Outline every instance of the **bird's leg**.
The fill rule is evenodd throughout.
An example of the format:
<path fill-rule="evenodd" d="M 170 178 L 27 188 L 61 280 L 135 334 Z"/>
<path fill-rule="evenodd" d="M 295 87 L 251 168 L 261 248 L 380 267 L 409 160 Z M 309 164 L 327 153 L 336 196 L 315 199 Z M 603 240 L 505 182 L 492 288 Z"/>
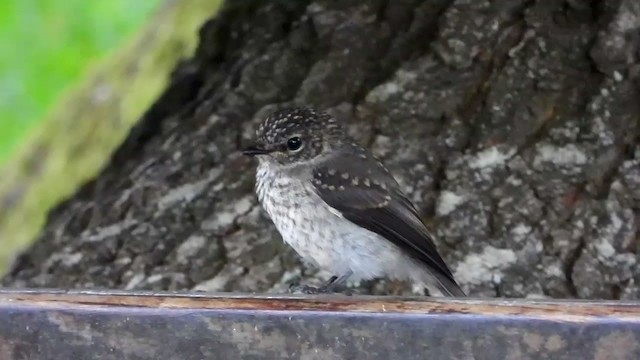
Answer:
<path fill-rule="evenodd" d="M 341 292 L 346 290 L 345 284 L 348 279 L 353 273 L 352 271 L 348 271 L 348 272 L 340 276 L 333 276 L 323 285 L 319 289 L 320 292 L 324 292 L 328 293 L 333 292 Z"/>
<path fill-rule="evenodd" d="M 348 272 L 340 276 L 333 276 L 325 283 L 319 287 L 313 287 L 308 285 L 292 284 L 290 285 L 289 290 L 292 293 L 300 292 L 306 294 L 320 294 L 339 293 L 343 293 L 347 295 L 351 295 L 351 291 L 345 288 L 344 289 L 344 284 L 353 273 L 352 271 L 348 271 Z"/>

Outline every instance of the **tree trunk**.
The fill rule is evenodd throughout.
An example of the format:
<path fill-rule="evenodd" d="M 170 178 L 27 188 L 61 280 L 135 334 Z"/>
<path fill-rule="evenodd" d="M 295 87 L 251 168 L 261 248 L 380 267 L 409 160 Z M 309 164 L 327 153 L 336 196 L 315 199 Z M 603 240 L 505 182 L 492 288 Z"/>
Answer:
<path fill-rule="evenodd" d="M 462 286 L 473 296 L 613 298 L 639 298 L 638 249 L 638 218 L 640 206 L 640 107 L 639 103 L 640 3 L 633 0 L 605 1 L 404 1 L 230 1 L 217 17 L 202 26 L 197 53 L 177 69 L 165 94 L 154 104 L 113 157 L 109 166 L 94 180 L 53 211 L 37 243 L 18 259 L 2 283 L 7 286 L 281 292 L 292 279 L 316 283 L 328 275 L 305 266 L 280 238 L 253 195 L 255 163 L 236 151 L 253 136 L 254 125 L 275 108 L 293 104 L 311 105 L 329 111 L 347 123 L 355 136 L 385 162 L 418 207 L 436 236 L 437 244 Z M 360 286 L 367 293 L 405 293 L 412 290 L 409 285 L 373 280 Z"/>

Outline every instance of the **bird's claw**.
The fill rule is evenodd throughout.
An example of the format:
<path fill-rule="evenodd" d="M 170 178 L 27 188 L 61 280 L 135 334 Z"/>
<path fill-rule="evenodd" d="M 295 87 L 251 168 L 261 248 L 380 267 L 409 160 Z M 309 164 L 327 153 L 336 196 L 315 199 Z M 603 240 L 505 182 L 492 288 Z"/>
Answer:
<path fill-rule="evenodd" d="M 348 296 L 352 295 L 351 290 L 345 288 L 341 288 L 340 284 L 335 283 L 338 278 L 337 276 L 332 276 L 326 283 L 319 287 L 315 287 L 307 285 L 296 283 L 292 283 L 289 287 L 289 293 L 298 293 L 314 295 L 315 294 L 325 294 L 340 293 L 344 294 Z"/>
<path fill-rule="evenodd" d="M 302 284 L 292 283 L 289 287 L 289 292 L 294 294 L 298 293 L 305 294 L 319 294 L 320 292 L 320 288 Z"/>

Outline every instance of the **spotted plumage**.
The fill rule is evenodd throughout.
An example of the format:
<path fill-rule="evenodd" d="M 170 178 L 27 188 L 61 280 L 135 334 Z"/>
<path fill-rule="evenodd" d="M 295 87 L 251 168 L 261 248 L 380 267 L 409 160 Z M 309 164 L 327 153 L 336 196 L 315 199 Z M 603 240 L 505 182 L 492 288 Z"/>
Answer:
<path fill-rule="evenodd" d="M 245 150 L 245 154 L 258 156 L 259 162 L 256 179 L 256 191 L 260 202 L 285 241 L 303 257 L 320 267 L 333 272 L 340 283 L 348 279 L 367 279 L 383 277 L 414 281 L 447 296 L 465 296 L 448 267 L 438 253 L 432 237 L 421 220 L 418 213 L 387 169 L 365 149 L 352 140 L 333 117 L 310 108 L 294 108 L 277 111 L 264 120 L 258 129 L 256 145 Z"/>

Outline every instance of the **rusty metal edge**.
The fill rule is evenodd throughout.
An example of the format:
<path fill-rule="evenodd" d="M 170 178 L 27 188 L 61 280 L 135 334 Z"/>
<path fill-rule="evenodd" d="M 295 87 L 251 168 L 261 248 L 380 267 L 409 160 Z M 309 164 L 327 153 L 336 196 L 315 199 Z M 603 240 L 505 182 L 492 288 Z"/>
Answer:
<path fill-rule="evenodd" d="M 521 299 L 460 299 L 417 297 L 345 296 L 341 295 L 321 296 L 278 294 L 139 292 L 108 290 L 18 289 L 0 289 L 0 359 L 159 359 L 301 359 L 423 359 L 427 353 L 431 358 L 447 360 L 466 358 L 491 359 L 603 359 L 602 354 L 618 359 L 640 359 L 640 302 Z"/>
<path fill-rule="evenodd" d="M 584 322 L 609 318 L 619 321 L 640 323 L 640 301 L 552 300 L 530 299 L 461 299 L 420 297 L 315 295 L 220 293 L 156 292 L 105 290 L 20 289 L 0 289 L 0 309 L 5 308 L 26 307 L 48 309 L 71 309 L 76 308 L 91 309 L 130 308 L 208 310 L 246 310 L 256 312 L 264 311 L 273 312 L 281 311 L 368 313 L 425 314 L 438 314 L 498 317 L 516 317 L 567 322 Z"/>

